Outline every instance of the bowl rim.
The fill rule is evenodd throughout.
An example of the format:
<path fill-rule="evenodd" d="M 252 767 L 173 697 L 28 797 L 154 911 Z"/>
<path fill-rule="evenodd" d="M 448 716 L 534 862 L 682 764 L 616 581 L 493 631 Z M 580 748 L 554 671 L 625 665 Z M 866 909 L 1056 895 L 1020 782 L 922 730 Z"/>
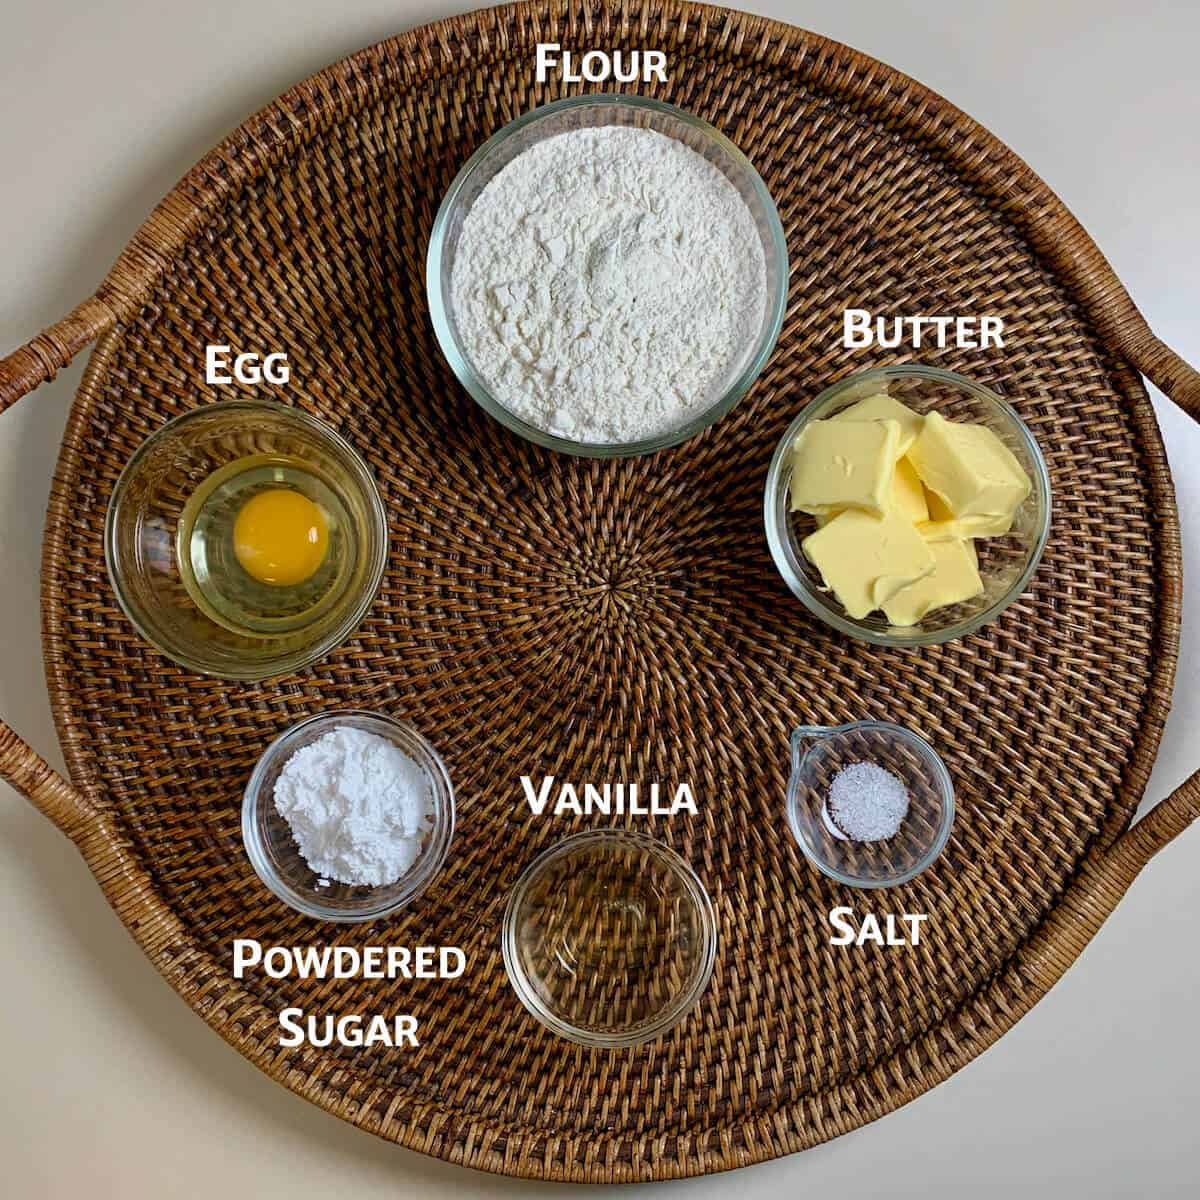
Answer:
<path fill-rule="evenodd" d="M 340 709 L 309 714 L 277 735 L 260 754 L 243 790 L 241 829 L 244 848 L 254 873 L 270 892 L 290 907 L 308 917 L 340 924 L 359 924 L 385 917 L 409 905 L 428 888 L 445 864 L 456 827 L 455 793 L 448 769 L 434 745 L 411 723 L 384 713 L 360 709 Z M 261 805 L 272 801 L 263 791 L 267 772 L 284 752 L 294 745 L 299 735 L 315 726 L 335 727 L 346 723 L 356 723 L 355 728 L 368 727 L 416 759 L 429 775 L 433 785 L 435 814 L 434 831 L 429 847 L 411 872 L 409 885 L 389 900 L 368 905 L 360 910 L 333 909 L 299 893 L 274 869 L 263 845 L 256 818 Z"/>
<path fill-rule="evenodd" d="M 512 432 L 542 447 L 582 458 L 623 458 L 653 453 L 689 440 L 727 415 L 758 378 L 777 345 L 788 302 L 789 265 L 787 244 L 778 210 L 768 188 L 747 156 L 725 135 L 703 119 L 679 107 L 651 97 L 617 93 L 592 93 L 557 100 L 525 112 L 499 129 L 473 152 L 456 174 L 436 213 L 426 253 L 426 295 L 435 335 L 444 356 L 460 384 L 486 413 Z M 484 159 L 518 131 L 564 111 L 602 105 L 654 112 L 677 119 L 717 144 L 742 169 L 763 209 L 779 279 L 765 331 L 742 370 L 715 403 L 680 428 L 634 442 L 590 443 L 559 437 L 526 422 L 494 398 L 459 345 L 450 316 L 450 299 L 442 293 L 440 265 L 450 218 L 459 197 Z"/>
<path fill-rule="evenodd" d="M 913 647 L 939 644 L 968 636 L 996 619 L 1026 590 L 1039 564 L 1047 544 L 1052 523 L 1053 499 L 1049 470 L 1037 440 L 1015 408 L 990 388 L 954 371 L 919 363 L 864 368 L 845 376 L 823 389 L 792 421 L 778 443 L 770 464 L 764 488 L 763 516 L 766 539 L 775 566 L 791 592 L 822 622 L 856 639 L 884 647 Z M 895 628 L 896 632 L 871 629 L 816 602 L 802 572 L 792 564 L 794 552 L 786 532 L 787 513 L 780 511 L 779 482 L 786 465 L 787 453 L 799 432 L 810 421 L 818 419 L 847 390 L 871 379 L 886 381 L 913 377 L 939 382 L 959 389 L 1001 411 L 1009 418 L 1034 467 L 1034 494 L 1043 498 L 1040 523 L 1021 572 L 1006 592 L 983 611 L 940 630 L 922 630 L 920 626 Z"/>
<path fill-rule="evenodd" d="M 119 607 L 140 638 L 175 664 L 205 676 L 243 682 L 258 682 L 298 671 L 321 658 L 350 637 L 377 598 L 387 565 L 389 538 L 387 513 L 374 476 L 364 458 L 339 431 L 304 409 L 281 400 L 239 397 L 209 401 L 170 418 L 141 441 L 119 473 L 106 507 L 103 541 L 105 568 Z M 139 465 L 163 438 L 218 408 L 259 412 L 284 413 L 320 437 L 329 440 L 346 458 L 363 485 L 371 525 L 380 549 L 370 572 L 359 601 L 326 635 L 310 647 L 250 665 L 227 664 L 217 667 L 198 657 L 167 646 L 149 630 L 127 592 L 122 571 L 117 569 L 116 526 L 128 485 Z"/>
<path fill-rule="evenodd" d="M 509 893 L 502 924 L 501 939 L 503 960 L 508 980 L 521 1003 L 547 1029 L 573 1043 L 596 1049 L 624 1049 L 648 1043 L 678 1025 L 693 1009 L 708 986 L 714 969 L 718 940 L 715 910 L 706 888 L 693 868 L 673 847 L 641 831 L 620 827 L 606 827 L 576 832 L 546 848 L 524 868 Z M 699 913 L 703 941 L 701 957 L 687 989 L 652 1020 L 622 1032 L 606 1032 L 583 1029 L 558 1016 L 539 996 L 524 971 L 516 943 L 517 913 L 534 880 L 550 865 L 583 844 L 619 841 L 630 843 L 659 858 L 681 881 Z"/>
<path fill-rule="evenodd" d="M 827 726 L 805 725 L 794 727 L 789 739 L 790 767 L 785 810 L 788 826 L 794 839 L 809 862 L 825 875 L 842 884 L 860 889 L 875 890 L 899 886 L 909 882 L 925 871 L 940 856 L 948 841 L 956 815 L 956 797 L 952 778 L 943 758 L 927 739 L 915 731 L 890 721 L 867 719 Z M 859 729 L 882 731 L 910 743 L 930 766 L 943 798 L 943 811 L 935 837 L 921 858 L 908 869 L 886 878 L 870 879 L 842 871 L 823 860 L 804 835 L 796 816 L 798 767 L 802 757 L 801 746 L 805 738 L 824 737 Z"/>

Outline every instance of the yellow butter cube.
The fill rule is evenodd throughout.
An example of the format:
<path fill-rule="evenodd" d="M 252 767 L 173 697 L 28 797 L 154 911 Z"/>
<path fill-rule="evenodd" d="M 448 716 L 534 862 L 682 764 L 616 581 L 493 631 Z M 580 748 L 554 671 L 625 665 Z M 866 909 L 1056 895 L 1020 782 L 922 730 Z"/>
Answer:
<path fill-rule="evenodd" d="M 956 518 L 947 506 L 935 493 L 923 488 L 924 496 L 928 512 L 928 520 L 917 520 L 918 530 L 927 541 L 950 541 L 1002 535 L 1011 531 L 1014 514 L 974 515 Z"/>
<path fill-rule="evenodd" d="M 929 544 L 936 562 L 933 572 L 897 592 L 882 605 L 886 617 L 893 626 L 909 626 L 918 624 L 928 613 L 938 608 L 973 598 L 983 592 L 983 584 L 978 571 L 974 547 L 970 541 L 957 540 Z"/>
<path fill-rule="evenodd" d="M 892 493 L 888 508 L 902 514 L 915 524 L 928 521 L 930 517 L 925 491 L 913 466 L 907 457 L 902 457 L 896 465 Z"/>
<path fill-rule="evenodd" d="M 822 515 L 845 508 L 856 508 L 881 516 L 891 494 L 901 427 L 894 421 L 817 421 L 805 425 L 792 449 L 792 472 L 789 488 L 791 509 Z"/>
<path fill-rule="evenodd" d="M 928 524 L 930 515 L 925 492 L 915 471 L 906 458 L 901 458 L 896 465 L 891 495 L 885 506 L 885 510 L 900 513 L 915 524 Z M 813 514 L 819 528 L 846 509 L 837 509 Z"/>
<path fill-rule="evenodd" d="M 1033 488 L 1031 482 L 1018 460 L 991 429 L 984 425 L 949 422 L 934 411 L 925 416 L 923 429 L 910 449 L 908 456 L 925 486 L 939 497 L 952 517 L 987 516 L 1011 517 Z"/>
<path fill-rule="evenodd" d="M 943 521 L 931 521 L 917 522 L 918 532 L 929 542 L 948 542 L 1003 535 L 1011 531 L 1012 525 L 1012 515 L 988 515 L 970 515 L 960 518 L 953 518 Z"/>
<path fill-rule="evenodd" d="M 830 588 L 851 618 L 861 619 L 883 606 L 897 593 L 933 572 L 937 563 L 933 550 L 916 531 L 912 523 L 902 514 L 890 512 L 880 517 L 855 509 L 847 509 L 802 541 L 803 552 L 819 571 L 826 586 Z"/>
<path fill-rule="evenodd" d="M 838 412 L 833 420 L 861 421 L 868 420 L 894 420 L 900 425 L 901 433 L 897 454 L 904 456 L 922 430 L 924 418 L 899 401 L 883 392 L 868 397 Z"/>

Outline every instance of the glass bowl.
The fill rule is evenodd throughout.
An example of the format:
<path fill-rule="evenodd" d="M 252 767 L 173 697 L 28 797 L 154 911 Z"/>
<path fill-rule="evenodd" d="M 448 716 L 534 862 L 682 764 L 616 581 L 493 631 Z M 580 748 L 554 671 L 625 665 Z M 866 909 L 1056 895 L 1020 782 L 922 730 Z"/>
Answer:
<path fill-rule="evenodd" d="M 921 873 L 940 855 L 948 839 L 956 810 L 951 777 L 938 753 L 918 734 L 888 722 L 863 721 L 834 727 L 808 726 L 794 730 L 791 740 L 791 770 L 787 798 L 787 821 L 804 855 L 821 871 L 841 883 L 860 888 L 881 888 L 903 884 Z M 895 836 L 877 841 L 855 841 L 845 837 L 830 817 L 827 801 L 831 780 L 845 767 L 865 762 L 884 768 L 902 781 L 908 794 L 908 810 Z"/>
<path fill-rule="evenodd" d="M 271 401 L 235 400 L 210 403 L 171 420 L 140 445 L 120 475 L 109 503 L 105 532 L 105 558 L 118 603 L 140 635 L 171 659 L 188 669 L 229 679 L 257 680 L 299 669 L 337 646 L 356 628 L 378 592 L 387 558 L 387 519 L 377 487 L 363 460 L 339 434 L 302 410 Z M 222 623 L 200 605 L 194 584 L 182 572 L 176 544 L 188 522 L 189 502 L 223 467 L 252 456 L 263 461 L 264 484 L 280 472 L 276 462 L 300 461 L 344 516 L 328 536 L 344 540 L 336 548 L 346 564 L 307 620 L 255 631 Z"/>
<path fill-rule="evenodd" d="M 410 903 L 426 889 L 444 864 L 454 831 L 455 809 L 453 789 L 445 764 L 431 744 L 413 726 L 382 714 L 353 710 L 343 710 L 312 716 L 294 725 L 269 745 L 256 765 L 245 788 L 242 811 L 242 832 L 245 848 L 254 871 L 271 892 L 293 908 L 310 917 L 340 923 L 366 922 L 388 915 Z M 323 881 L 302 858 L 286 820 L 275 810 L 274 785 L 290 756 L 328 732 L 344 725 L 386 738 L 424 769 L 432 785 L 434 820 L 413 866 L 394 883 L 377 887 Z"/>
<path fill-rule="evenodd" d="M 940 643 L 968 635 L 996 618 L 1025 590 L 1041 558 L 1049 534 L 1051 514 L 1050 480 L 1044 458 L 1031 432 L 1011 406 L 987 388 L 953 372 L 929 366 L 909 365 L 870 369 L 850 376 L 822 391 L 791 424 L 778 445 L 769 468 L 764 495 L 764 520 L 768 543 L 775 563 L 787 586 L 815 615 L 839 631 L 870 643 L 887 646 L 916 646 Z M 861 620 L 850 617 L 801 550 L 801 541 L 817 527 L 811 515 L 789 511 L 788 493 L 791 475 L 790 449 L 807 422 L 827 418 L 867 396 L 885 392 L 921 414 L 936 410 L 949 420 L 986 424 L 1018 458 L 1032 482 L 1032 492 L 1017 511 L 1010 534 L 974 540 L 984 592 L 974 599 L 934 610 L 914 626 L 891 626 L 878 611 Z"/>
<path fill-rule="evenodd" d="M 768 190 L 750 162 L 730 140 L 706 122 L 678 108 L 643 96 L 607 94 L 572 97 L 537 108 L 504 126 L 469 158 L 450 186 L 436 216 L 427 253 L 426 283 L 433 326 L 443 353 L 463 386 L 483 409 L 511 431 L 543 447 L 581 456 L 609 458 L 646 454 L 679 443 L 701 432 L 729 412 L 756 380 L 771 354 L 781 329 L 787 297 L 788 268 L 787 247 L 778 213 Z M 638 441 L 615 443 L 586 443 L 558 437 L 524 421 L 495 398 L 475 371 L 459 339 L 450 296 L 451 268 L 465 217 L 486 185 L 522 151 L 542 140 L 575 129 L 610 125 L 647 128 L 681 141 L 721 170 L 747 203 L 761 239 L 766 264 L 768 293 L 762 321 L 755 342 L 713 394 L 707 409 L 681 427 Z"/>
<path fill-rule="evenodd" d="M 651 1040 L 673 1027 L 693 1008 L 709 982 L 715 960 L 716 930 L 713 906 L 697 875 L 672 849 L 642 834 L 620 829 L 603 829 L 573 835 L 542 854 L 525 870 L 510 895 L 503 923 L 503 956 L 510 982 L 525 1007 L 550 1030 L 573 1042 L 596 1048 L 628 1047 Z"/>

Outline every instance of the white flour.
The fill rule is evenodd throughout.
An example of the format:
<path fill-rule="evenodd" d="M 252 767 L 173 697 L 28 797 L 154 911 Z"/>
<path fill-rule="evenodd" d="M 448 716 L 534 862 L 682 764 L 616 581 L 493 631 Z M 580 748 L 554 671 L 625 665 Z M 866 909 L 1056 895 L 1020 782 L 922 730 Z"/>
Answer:
<path fill-rule="evenodd" d="M 720 170 L 677 140 L 649 130 L 610 126 L 558 134 L 523 151 L 488 183 L 465 218 L 452 269 L 451 298 L 460 337 L 474 368 L 498 400 L 528 423 L 559 436 L 592 443 L 634 441 L 678 428 L 710 406 L 747 359 L 764 316 L 767 268 L 750 209 Z"/>
<path fill-rule="evenodd" d="M 395 882 L 413 865 L 431 825 L 434 804 L 431 783 L 426 771 L 386 738 L 348 726 L 338 726 L 293 754 L 285 764 L 274 786 L 274 800 L 277 811 L 288 823 L 304 860 L 319 876 L 347 884 L 379 886 Z"/>

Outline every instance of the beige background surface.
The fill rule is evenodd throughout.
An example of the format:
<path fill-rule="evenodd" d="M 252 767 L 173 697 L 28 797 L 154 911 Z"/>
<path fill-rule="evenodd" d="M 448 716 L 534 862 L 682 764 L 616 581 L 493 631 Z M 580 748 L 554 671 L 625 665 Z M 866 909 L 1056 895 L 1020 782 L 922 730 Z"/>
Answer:
<path fill-rule="evenodd" d="M 68 842 L 0 784 L 0 1011 L 4 1042 L 0 1095 L 0 1192 L 17 1200 L 51 1197 L 353 1196 L 566 1193 L 471 1173 L 390 1146 L 342 1124 L 272 1084 L 209 1031 L 159 978 L 113 916 Z M 819 1150 L 728 1176 L 656 1188 L 690 1197 L 811 1195 L 940 1197 L 1197 1195 L 1200 1167 L 1194 1151 L 1200 1086 L 1195 915 L 1200 906 L 1200 833 L 1193 831 L 1158 858 L 1062 985 L 995 1048 L 943 1086 L 886 1120 Z M 362 45 L 467 5 L 450 2 L 337 4 L 332 0 L 108 0 L 104 4 L 7 0 L 0 23 L 0 351 L 14 348 L 88 294 L 153 204 L 218 137 L 290 84 Z M 1199 95 L 1195 63 L 1200 8 L 1190 3 L 1104 3 L 1064 0 L 934 6 L 914 0 L 760 0 L 747 6 L 842 39 L 909 72 L 951 98 L 1026 157 L 1089 228 L 1161 336 L 1193 362 L 1200 363 Z M 79 363 L 0 421 L 0 712 L 60 766 L 41 671 L 37 596 L 41 522 L 59 437 L 81 370 Z M 1178 697 L 1149 794 L 1158 799 L 1200 763 L 1200 643 L 1194 631 L 1200 612 L 1200 431 L 1160 402 L 1159 409 L 1178 485 L 1191 587 Z"/>

